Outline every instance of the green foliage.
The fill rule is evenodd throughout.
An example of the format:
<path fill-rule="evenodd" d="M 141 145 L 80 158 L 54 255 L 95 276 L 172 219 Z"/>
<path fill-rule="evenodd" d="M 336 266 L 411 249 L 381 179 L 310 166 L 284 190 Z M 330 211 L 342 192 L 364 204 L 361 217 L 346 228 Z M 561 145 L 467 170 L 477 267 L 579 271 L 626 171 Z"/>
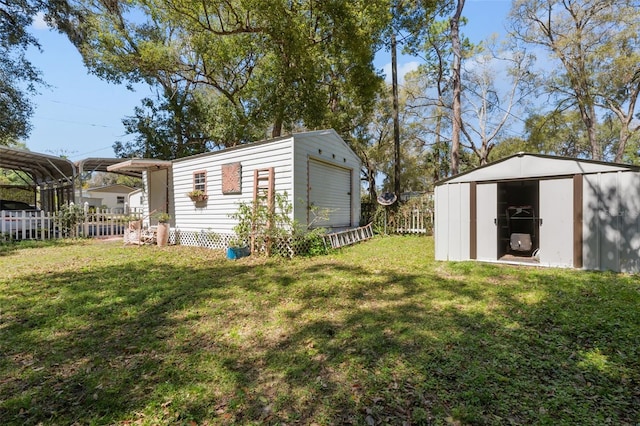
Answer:
<path fill-rule="evenodd" d="M 27 60 L 25 53 L 29 47 L 39 48 L 37 41 L 28 30 L 32 20 L 36 13 L 45 9 L 44 3 L 34 0 L 14 0 L 0 2 L 0 145 L 7 145 L 20 139 L 26 139 L 31 129 L 29 121 L 33 113 L 30 97 L 36 93 L 35 86 L 43 83 L 38 70 Z"/>
<path fill-rule="evenodd" d="M 162 211 L 160 212 L 154 213 L 153 216 L 159 223 L 166 223 L 170 221 L 172 216 L 167 213 Z"/>
<path fill-rule="evenodd" d="M 85 218 L 85 213 L 82 206 L 71 203 L 63 205 L 57 213 L 57 219 L 56 224 L 62 237 L 69 238 L 77 238 L 79 234 L 78 226 L 82 223 Z"/>
<path fill-rule="evenodd" d="M 388 2 L 381 0 L 364 0 L 332 2 L 309 0 L 290 2 L 285 0 L 221 1 L 195 2 L 183 0 L 152 2 L 137 0 L 106 2 L 74 1 L 82 13 L 82 19 L 70 19 L 63 27 L 77 46 L 90 70 L 102 78 L 117 82 L 145 82 L 159 89 L 161 99 L 148 103 L 126 122 L 128 132 L 139 136 L 135 143 L 115 146 L 121 154 L 143 151 L 165 158 L 185 155 L 183 150 L 204 149 L 208 143 L 227 146 L 263 138 L 269 128 L 273 137 L 298 128 L 332 127 L 344 134 L 354 127 L 354 122 L 363 122 L 383 81 L 372 65 L 375 52 L 390 18 Z"/>
<path fill-rule="evenodd" d="M 637 98 L 640 93 L 638 81 L 638 64 L 640 60 L 640 10 L 637 3 L 624 0 L 601 1 L 585 0 L 566 2 L 543 2 L 535 0 L 519 0 L 514 2 L 510 17 L 511 35 L 521 43 L 548 52 L 552 62 L 545 62 L 546 70 L 542 70 L 538 84 L 555 98 L 554 109 L 564 111 L 570 108 L 580 118 L 584 135 L 587 139 L 590 157 L 595 160 L 612 159 L 618 162 L 622 160 L 631 137 L 640 131 L 634 119 L 637 114 Z M 600 121 L 605 115 L 615 119 L 620 130 L 614 147 L 606 144 L 612 140 L 601 138 L 599 132 Z"/>
<path fill-rule="evenodd" d="M 216 145 L 205 131 L 207 127 L 205 107 L 188 87 L 177 86 L 166 88 L 163 96 L 159 96 L 156 100 L 146 98 L 142 100 L 142 106 L 136 107 L 134 116 L 126 117 L 123 122 L 127 134 L 136 136 L 134 140 L 124 143 L 118 140 L 113 146 L 115 154 L 120 157 L 127 158 L 137 157 L 170 160 L 209 151 Z"/>
<path fill-rule="evenodd" d="M 327 250 L 322 236 L 327 232 L 324 228 L 309 228 L 300 224 L 292 218 L 293 205 L 289 202 L 287 192 L 282 193 L 276 192 L 274 198 L 275 204 L 272 212 L 264 202 L 257 205 L 245 202 L 239 203 L 237 211 L 229 216 L 238 222 L 233 229 L 236 237 L 229 245 L 234 246 L 248 245 L 252 239 L 258 244 L 252 250 L 268 251 L 273 255 L 285 257 L 290 257 L 298 255 L 313 255 L 326 254 Z M 321 217 L 321 211 L 316 216 Z"/>

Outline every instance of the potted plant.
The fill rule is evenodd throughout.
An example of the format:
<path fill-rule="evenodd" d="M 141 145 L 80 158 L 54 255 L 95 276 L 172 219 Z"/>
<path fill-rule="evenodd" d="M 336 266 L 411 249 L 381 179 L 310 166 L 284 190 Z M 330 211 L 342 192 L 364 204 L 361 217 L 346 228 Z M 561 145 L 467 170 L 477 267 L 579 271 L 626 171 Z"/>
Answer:
<path fill-rule="evenodd" d="M 202 190 L 196 189 L 192 191 L 191 191 L 186 194 L 191 200 L 195 202 L 200 202 L 205 201 L 208 199 L 208 195 Z"/>
<path fill-rule="evenodd" d="M 234 260 L 247 256 L 251 255 L 249 247 L 244 240 L 237 237 L 229 241 L 227 251 L 227 258 Z"/>
<path fill-rule="evenodd" d="M 228 242 L 227 255 L 227 259 L 237 259 L 251 254 L 251 249 L 248 244 L 251 239 L 252 232 L 253 210 L 251 204 L 241 203 L 239 205 L 238 211 L 230 216 L 233 219 L 237 220 L 238 222 L 233 228 L 235 236 Z"/>
<path fill-rule="evenodd" d="M 167 246 L 169 237 L 169 222 L 171 217 L 168 213 L 164 212 L 160 212 L 155 215 L 155 217 L 158 221 L 157 233 L 156 237 L 157 245 L 161 247 Z"/>

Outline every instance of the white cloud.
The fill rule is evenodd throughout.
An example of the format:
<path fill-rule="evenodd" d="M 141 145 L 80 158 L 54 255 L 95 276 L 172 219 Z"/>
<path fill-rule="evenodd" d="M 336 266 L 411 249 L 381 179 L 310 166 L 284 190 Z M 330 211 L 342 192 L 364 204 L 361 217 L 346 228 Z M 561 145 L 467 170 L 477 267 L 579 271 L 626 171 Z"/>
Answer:
<path fill-rule="evenodd" d="M 35 29 L 40 30 L 44 30 L 49 29 L 49 27 L 47 23 L 46 23 L 44 19 L 44 15 L 42 12 L 38 12 L 34 17 L 32 21 L 32 27 Z"/>
<path fill-rule="evenodd" d="M 398 64 L 398 84 L 403 84 L 405 79 L 405 75 L 410 72 L 416 70 L 421 63 L 417 61 L 410 61 L 404 63 Z M 385 75 L 385 81 L 390 84 L 392 81 L 392 67 L 390 62 L 383 66 L 383 72 Z"/>

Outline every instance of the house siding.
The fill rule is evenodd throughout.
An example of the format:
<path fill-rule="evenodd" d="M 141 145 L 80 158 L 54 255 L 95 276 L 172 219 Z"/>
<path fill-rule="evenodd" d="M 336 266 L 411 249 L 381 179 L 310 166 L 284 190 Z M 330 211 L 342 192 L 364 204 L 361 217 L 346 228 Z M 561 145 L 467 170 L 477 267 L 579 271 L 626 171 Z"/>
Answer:
<path fill-rule="evenodd" d="M 176 228 L 188 231 L 210 230 L 217 233 L 233 233 L 233 228 L 237 222 L 229 216 L 237 211 L 239 203 L 253 201 L 253 184 L 254 170 L 273 166 L 275 170 L 275 191 L 282 193 L 286 191 L 290 194 L 292 190 L 293 175 L 292 152 L 293 137 L 264 144 L 249 145 L 245 147 L 211 153 L 174 162 L 173 167 L 173 188 Z M 235 162 L 241 162 L 241 194 L 222 194 L 221 165 Z M 207 172 L 207 190 L 208 200 L 201 205 L 194 203 L 186 194 L 193 189 L 193 172 L 202 170 Z"/>
<path fill-rule="evenodd" d="M 468 260 L 470 256 L 470 224 L 471 218 L 470 207 L 471 185 L 467 183 L 455 183 L 436 187 L 435 213 L 435 236 L 436 240 L 435 253 L 436 260 Z"/>

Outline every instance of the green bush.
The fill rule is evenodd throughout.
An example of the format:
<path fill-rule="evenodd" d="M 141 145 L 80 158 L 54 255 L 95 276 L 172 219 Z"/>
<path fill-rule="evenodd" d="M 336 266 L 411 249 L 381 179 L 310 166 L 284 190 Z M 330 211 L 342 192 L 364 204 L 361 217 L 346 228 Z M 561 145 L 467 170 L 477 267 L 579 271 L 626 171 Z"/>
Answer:
<path fill-rule="evenodd" d="M 78 227 L 85 219 L 85 214 L 84 210 L 81 206 L 73 204 L 66 204 L 68 205 L 63 205 L 57 213 L 57 224 L 61 236 L 68 238 L 75 238 L 79 236 Z"/>
<path fill-rule="evenodd" d="M 254 203 L 240 203 L 236 212 L 229 217 L 238 221 L 235 227 L 233 228 L 236 236 L 230 244 L 234 246 L 247 245 L 253 241 L 252 253 L 263 252 L 275 256 L 289 257 L 298 256 L 314 256 L 328 253 L 325 245 L 323 236 L 327 231 L 323 228 L 317 228 L 311 229 L 300 224 L 291 218 L 293 207 L 288 199 L 288 193 L 276 193 L 274 199 L 275 205 L 272 211 L 264 204 L 254 205 Z M 321 217 L 319 212 L 314 211 L 314 217 Z"/>

